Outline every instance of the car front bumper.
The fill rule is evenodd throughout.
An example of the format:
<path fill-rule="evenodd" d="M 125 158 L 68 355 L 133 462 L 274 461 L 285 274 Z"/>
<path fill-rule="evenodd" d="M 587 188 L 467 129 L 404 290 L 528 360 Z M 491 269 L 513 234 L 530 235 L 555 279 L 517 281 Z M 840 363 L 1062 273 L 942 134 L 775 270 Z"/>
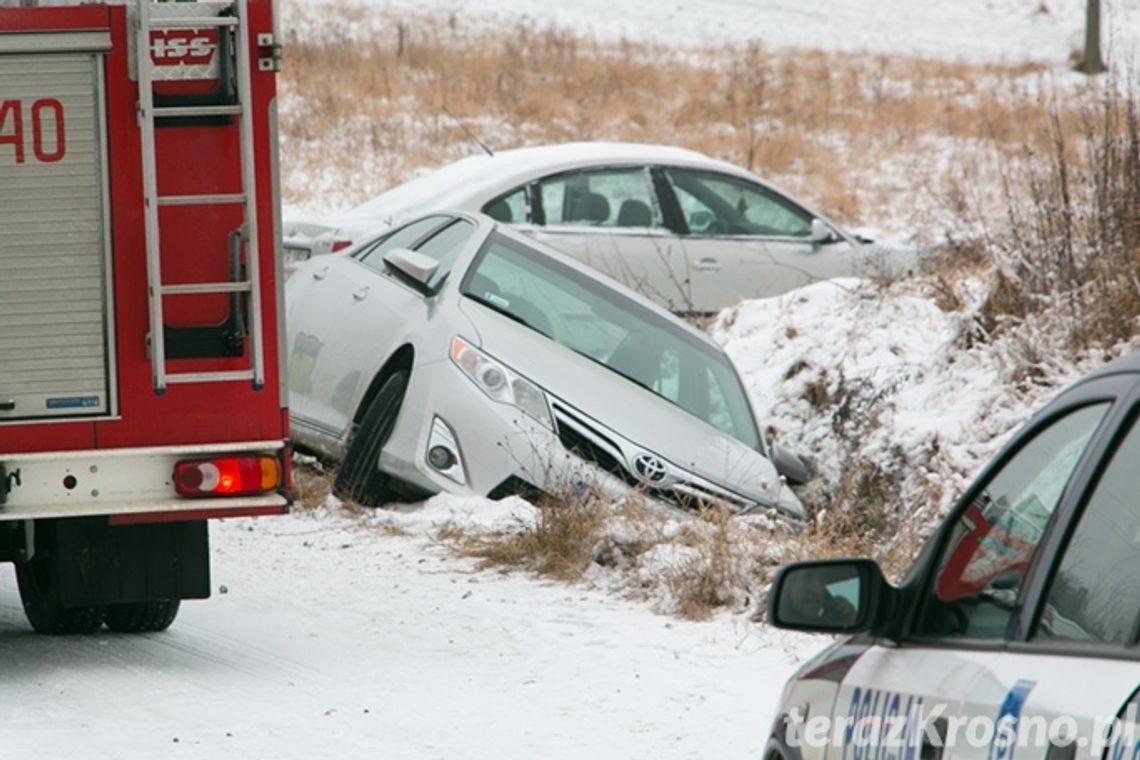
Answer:
<path fill-rule="evenodd" d="M 699 477 L 680 471 L 668 488 L 646 488 L 626 467 L 632 452 L 644 450 L 616 432 L 556 400 L 550 400 L 554 430 L 513 405 L 492 400 L 448 360 L 414 366 L 408 389 L 392 435 L 380 455 L 380 469 L 393 477 L 431 493 L 446 492 L 462 495 L 485 496 L 501 492 L 502 485 L 518 480 L 545 493 L 567 497 L 589 487 L 619 498 L 639 488 L 652 500 L 674 507 L 690 507 L 698 503 L 721 503 L 736 512 L 775 512 L 771 506 L 751 501 Z M 442 471 L 429 463 L 428 451 L 439 439 L 440 422 L 452 433 L 463 477 L 456 478 L 457 467 Z M 618 446 L 608 454 L 592 444 L 585 456 L 571 452 L 570 431 L 579 442 L 592 436 L 604 446 Z M 780 499 L 798 501 L 786 487 Z"/>

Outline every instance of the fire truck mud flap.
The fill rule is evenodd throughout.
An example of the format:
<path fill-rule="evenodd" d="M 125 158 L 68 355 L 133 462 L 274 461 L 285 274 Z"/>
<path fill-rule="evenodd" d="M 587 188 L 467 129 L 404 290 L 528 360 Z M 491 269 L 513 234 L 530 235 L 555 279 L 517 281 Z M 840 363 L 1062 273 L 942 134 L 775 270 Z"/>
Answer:
<path fill-rule="evenodd" d="M 55 583 L 48 583 L 59 603 L 65 607 L 97 606 L 156 601 L 207 598 L 210 592 L 208 549 L 208 529 L 205 521 L 111 526 L 105 518 L 71 518 L 35 521 L 35 550 L 31 562 L 41 563 L 41 572 Z"/>

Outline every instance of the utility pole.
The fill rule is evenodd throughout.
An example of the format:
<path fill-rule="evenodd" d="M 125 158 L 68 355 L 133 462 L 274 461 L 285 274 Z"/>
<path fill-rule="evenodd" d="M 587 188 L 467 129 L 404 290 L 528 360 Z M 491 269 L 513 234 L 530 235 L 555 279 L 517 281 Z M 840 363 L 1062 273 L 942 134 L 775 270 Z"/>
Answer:
<path fill-rule="evenodd" d="M 1090 75 L 1100 73 L 1107 70 L 1101 54 L 1101 45 L 1100 36 L 1101 20 L 1100 15 L 1101 5 L 1100 0 L 1087 0 L 1085 38 L 1083 57 L 1076 67 L 1077 71 Z"/>

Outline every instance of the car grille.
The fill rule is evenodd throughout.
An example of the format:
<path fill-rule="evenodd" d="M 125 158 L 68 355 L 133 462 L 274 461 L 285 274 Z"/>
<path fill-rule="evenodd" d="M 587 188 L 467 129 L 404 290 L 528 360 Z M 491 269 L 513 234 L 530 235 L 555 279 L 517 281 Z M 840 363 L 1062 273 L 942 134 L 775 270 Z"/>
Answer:
<path fill-rule="evenodd" d="M 596 465 L 605 471 L 619 478 L 631 486 L 636 487 L 640 485 L 639 479 L 625 469 L 620 457 L 620 448 L 607 436 L 557 404 L 553 404 L 557 435 L 564 448 L 579 458 Z"/>
<path fill-rule="evenodd" d="M 632 488 L 640 490 L 650 497 L 686 510 L 694 510 L 718 504 L 724 505 L 735 512 L 752 510 L 756 505 L 719 489 L 715 489 L 687 480 L 659 488 L 650 488 L 635 474 L 627 469 L 621 449 L 610 437 L 571 412 L 562 405 L 552 404 L 557 435 L 564 448 L 577 457 L 593 464 L 608 473 L 618 478 Z"/>

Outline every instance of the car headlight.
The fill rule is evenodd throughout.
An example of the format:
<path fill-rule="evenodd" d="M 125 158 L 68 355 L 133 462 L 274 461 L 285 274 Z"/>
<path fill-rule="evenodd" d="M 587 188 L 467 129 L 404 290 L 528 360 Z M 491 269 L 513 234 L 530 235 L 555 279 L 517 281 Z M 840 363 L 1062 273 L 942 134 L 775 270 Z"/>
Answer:
<path fill-rule="evenodd" d="M 451 346 L 450 355 L 453 362 L 485 393 L 495 401 L 513 405 L 553 430 L 553 423 L 544 392 L 536 385 L 487 355 L 460 337 L 454 337 Z"/>

